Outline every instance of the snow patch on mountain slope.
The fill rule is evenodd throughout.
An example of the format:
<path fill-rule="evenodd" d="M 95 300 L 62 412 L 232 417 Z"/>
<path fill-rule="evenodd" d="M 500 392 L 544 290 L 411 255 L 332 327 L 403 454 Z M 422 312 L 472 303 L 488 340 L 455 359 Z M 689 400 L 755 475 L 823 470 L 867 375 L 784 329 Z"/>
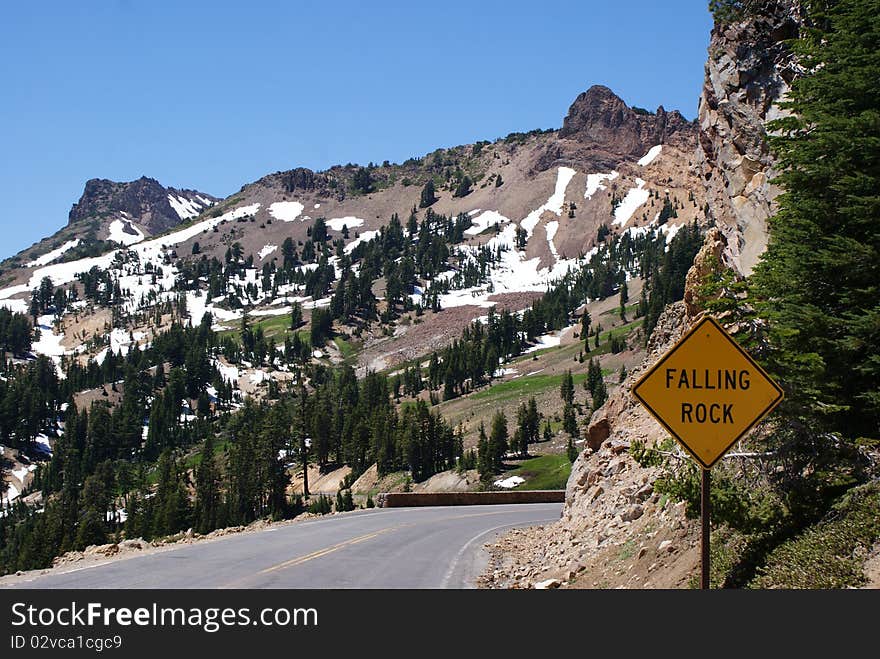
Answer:
<path fill-rule="evenodd" d="M 547 223 L 545 227 L 549 249 L 554 258 L 558 260 L 559 256 L 553 240 L 559 228 L 559 222 L 555 220 Z"/>
<path fill-rule="evenodd" d="M 559 346 L 561 342 L 561 334 L 552 333 L 537 337 L 535 345 L 531 346 L 524 351 L 524 353 L 528 353 L 547 348 Z"/>
<path fill-rule="evenodd" d="M 636 163 L 641 166 L 646 166 L 652 162 L 660 153 L 662 149 L 662 145 L 657 145 L 650 148 L 648 152 L 641 158 Z"/>
<path fill-rule="evenodd" d="M 170 204 L 182 221 L 199 215 L 204 207 L 196 200 L 191 200 L 184 197 L 171 194 L 168 194 L 167 197 Z"/>
<path fill-rule="evenodd" d="M 60 365 L 61 357 L 68 352 L 64 348 L 61 344 L 64 338 L 64 333 L 58 334 L 54 333 L 53 323 L 54 317 L 52 314 L 49 314 L 38 317 L 37 322 L 37 326 L 40 331 L 40 340 L 32 343 L 32 350 L 35 354 L 44 355 L 50 358 L 56 366 L 56 371 L 60 377 L 65 377 Z"/>
<path fill-rule="evenodd" d="M 500 293 L 530 291 L 545 292 L 551 283 L 565 275 L 569 269 L 574 269 L 585 261 L 581 259 L 559 259 L 550 268 L 539 268 L 540 258 L 526 259 L 524 253 L 515 250 L 515 240 L 516 226 L 512 223 L 505 226 L 500 233 L 487 242 L 486 246 L 493 252 L 500 249 L 500 260 L 492 267 L 487 284 L 452 291 L 438 296 L 441 308 L 446 308 L 470 305 L 488 308 L 496 304 L 488 298 Z M 478 248 L 466 246 L 461 246 L 461 253 L 474 259 Z M 441 281 L 455 275 L 455 270 L 436 275 L 435 280 Z M 421 292 L 410 295 L 414 303 L 420 303 L 422 298 Z M 591 255 L 587 254 L 583 259 L 589 259 Z"/>
<path fill-rule="evenodd" d="M 625 225 L 639 207 L 649 200 L 650 191 L 644 188 L 646 182 L 640 178 L 636 178 L 637 187 L 629 190 L 623 200 L 619 203 L 614 212 L 614 219 L 611 225 L 620 226 Z"/>
<path fill-rule="evenodd" d="M 278 246 L 276 245 L 271 245 L 267 244 L 257 253 L 262 261 L 270 254 L 277 250 Z"/>
<path fill-rule="evenodd" d="M 263 370 L 259 369 L 253 372 L 249 375 L 249 379 L 251 384 L 259 384 L 264 381 L 271 380 L 270 375 Z"/>
<path fill-rule="evenodd" d="M 272 217 L 285 222 L 291 222 L 297 219 L 301 214 L 304 209 L 303 203 L 295 202 L 275 202 L 269 206 L 269 212 Z"/>
<path fill-rule="evenodd" d="M 0 496 L 0 504 L 5 507 L 8 502 L 11 506 L 11 503 L 15 500 L 21 495 L 17 487 L 11 483 L 6 483 L 6 490 L 4 495 Z"/>
<path fill-rule="evenodd" d="M 91 268 L 96 266 L 101 269 L 108 269 L 118 251 L 115 250 L 106 254 L 58 264 L 54 264 L 35 270 L 26 286 L 28 290 L 36 290 L 44 277 L 49 277 L 55 286 L 61 286 L 74 280 L 77 274 L 88 272 Z"/>
<path fill-rule="evenodd" d="M 76 239 L 65 242 L 62 246 L 41 256 L 26 264 L 24 267 L 37 267 L 46 265 L 57 259 L 70 249 L 74 248 L 80 244 L 80 239 Z"/>
<path fill-rule="evenodd" d="M 364 220 L 353 216 L 345 216 L 347 217 L 335 218 L 326 221 L 326 225 L 331 229 L 335 231 L 342 231 L 344 226 L 350 229 L 364 225 Z"/>
<path fill-rule="evenodd" d="M 51 357 L 59 357 L 65 354 L 65 350 L 61 344 L 64 334 L 54 334 L 53 323 L 54 315 L 48 314 L 39 317 L 37 321 L 37 325 L 40 332 L 40 341 L 32 343 L 32 349 L 35 353 Z"/>
<path fill-rule="evenodd" d="M 521 227 L 526 230 L 528 237 L 531 238 L 534 228 L 540 220 L 542 214 L 546 211 L 552 212 L 558 216 L 561 216 L 564 200 L 566 188 L 576 173 L 574 169 L 567 167 L 558 167 L 557 178 L 554 192 L 543 205 L 529 213 L 520 223 Z"/>
<path fill-rule="evenodd" d="M 146 335 L 140 331 L 132 333 L 126 330 L 118 328 L 114 328 L 111 332 L 110 337 L 110 350 L 115 354 L 127 355 L 132 345 L 145 338 Z"/>
<path fill-rule="evenodd" d="M 601 183 L 604 181 L 610 181 L 616 179 L 620 174 L 616 171 L 612 171 L 609 173 L 602 173 L 588 174 L 587 177 L 584 199 L 589 199 L 599 190 L 604 190 L 607 188 Z"/>
<path fill-rule="evenodd" d="M 215 359 L 214 363 L 218 371 L 223 379 L 228 382 L 237 382 L 239 378 L 239 369 L 234 366 L 228 365 L 218 359 Z"/>
<path fill-rule="evenodd" d="M 489 210 L 482 212 L 478 209 L 475 211 L 471 211 L 471 214 L 481 213 L 475 217 L 472 217 L 472 226 L 465 230 L 463 234 L 474 236 L 480 234 L 488 228 L 494 225 L 501 225 L 511 222 L 508 218 L 493 210 Z"/>
<path fill-rule="evenodd" d="M 206 297 L 202 291 L 198 292 L 186 292 L 186 305 L 192 327 L 200 324 L 206 310 Z"/>
<path fill-rule="evenodd" d="M 344 254 L 351 254 L 358 245 L 368 242 L 373 239 L 378 235 L 379 231 L 364 231 L 356 238 L 347 244 L 344 249 Z"/>
<path fill-rule="evenodd" d="M 109 233 L 108 240 L 116 242 L 127 246 L 138 243 L 144 240 L 145 236 L 134 224 L 126 220 L 117 219 L 112 221 L 109 227 Z M 133 234 L 125 230 L 127 225 L 136 232 Z"/>
<path fill-rule="evenodd" d="M 278 306 L 277 308 L 256 310 L 250 312 L 250 315 L 259 317 L 262 316 L 276 316 L 285 315 L 290 313 L 290 309 L 286 307 L 282 306 Z"/>
<path fill-rule="evenodd" d="M 198 235 L 204 231 L 208 231 L 225 222 L 253 215 L 259 210 L 260 202 L 234 209 L 218 217 L 201 221 L 190 226 L 146 242 L 136 247 L 147 249 L 180 244 Z"/>
<path fill-rule="evenodd" d="M 675 225 L 664 224 L 660 228 L 666 235 L 666 244 L 669 245 L 683 225 Z"/>
<path fill-rule="evenodd" d="M 512 489 L 525 482 L 525 479 L 519 476 L 511 476 L 505 479 L 501 479 L 494 481 L 493 485 L 506 489 Z"/>
<path fill-rule="evenodd" d="M 624 232 L 630 234 L 633 238 L 643 236 L 649 233 L 653 233 L 656 235 L 658 231 L 666 236 L 666 245 L 668 246 L 683 225 L 677 225 L 665 224 L 658 227 L 655 225 L 656 220 L 651 225 L 639 227 L 631 227 Z"/>
<path fill-rule="evenodd" d="M 29 309 L 28 299 L 8 299 L 15 295 L 27 292 L 31 290 L 27 284 L 9 287 L 0 291 L 0 307 L 4 307 L 14 312 L 21 313 L 27 313 Z"/>

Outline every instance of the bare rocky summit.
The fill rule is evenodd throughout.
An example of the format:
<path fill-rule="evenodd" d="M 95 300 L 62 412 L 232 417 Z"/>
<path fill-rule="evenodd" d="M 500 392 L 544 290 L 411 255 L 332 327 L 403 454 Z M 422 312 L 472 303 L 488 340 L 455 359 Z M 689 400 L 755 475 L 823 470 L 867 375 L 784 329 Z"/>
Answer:
<path fill-rule="evenodd" d="M 144 229 L 151 235 L 163 232 L 180 224 L 190 213 L 192 217 L 218 200 L 214 196 L 194 190 L 166 188 L 154 179 L 143 176 L 137 180 L 129 182 L 117 182 L 105 179 L 91 179 L 87 181 L 82 197 L 73 205 L 69 214 L 69 224 L 104 218 L 116 219 L 124 212 L 128 219 Z M 171 199 L 181 208 L 187 209 L 179 212 L 172 206 Z"/>
<path fill-rule="evenodd" d="M 571 106 L 559 134 L 560 138 L 574 139 L 619 156 L 641 156 L 652 146 L 671 142 L 688 143 L 696 138 L 696 123 L 687 121 L 676 109 L 667 113 L 661 104 L 655 114 L 632 108 L 607 87 L 595 85 L 578 96 Z"/>

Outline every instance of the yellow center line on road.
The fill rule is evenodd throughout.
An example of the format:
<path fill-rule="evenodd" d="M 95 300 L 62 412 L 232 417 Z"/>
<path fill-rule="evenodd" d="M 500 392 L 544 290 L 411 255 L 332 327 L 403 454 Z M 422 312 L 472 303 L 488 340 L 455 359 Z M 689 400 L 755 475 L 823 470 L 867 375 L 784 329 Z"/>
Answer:
<path fill-rule="evenodd" d="M 512 511 L 506 510 L 495 511 L 478 513 L 473 513 L 454 515 L 432 520 L 426 520 L 432 523 L 474 517 L 478 517 L 508 514 Z"/>
<path fill-rule="evenodd" d="M 399 529 L 406 525 L 393 526 L 350 539 L 300 557 L 288 560 L 260 571 L 258 574 L 266 574 L 298 565 L 306 562 L 329 554 L 344 548 L 369 540 L 385 533 Z"/>

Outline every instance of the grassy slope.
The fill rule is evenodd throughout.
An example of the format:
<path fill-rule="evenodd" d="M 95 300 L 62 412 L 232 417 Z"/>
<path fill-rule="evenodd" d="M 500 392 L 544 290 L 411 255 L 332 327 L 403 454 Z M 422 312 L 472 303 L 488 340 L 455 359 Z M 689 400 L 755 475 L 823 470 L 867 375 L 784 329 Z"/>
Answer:
<path fill-rule="evenodd" d="M 497 403 L 527 397 L 553 389 L 559 390 L 564 374 L 537 374 L 517 378 L 500 382 L 491 386 L 477 391 L 470 395 L 470 401 L 489 401 Z M 577 386 L 586 380 L 586 373 L 573 373 L 572 379 Z"/>
<path fill-rule="evenodd" d="M 504 477 L 517 476 L 524 478 L 526 482 L 520 485 L 517 489 L 528 490 L 565 489 L 571 470 L 572 465 L 565 454 L 550 454 L 528 459 L 511 472 L 506 473 Z"/>

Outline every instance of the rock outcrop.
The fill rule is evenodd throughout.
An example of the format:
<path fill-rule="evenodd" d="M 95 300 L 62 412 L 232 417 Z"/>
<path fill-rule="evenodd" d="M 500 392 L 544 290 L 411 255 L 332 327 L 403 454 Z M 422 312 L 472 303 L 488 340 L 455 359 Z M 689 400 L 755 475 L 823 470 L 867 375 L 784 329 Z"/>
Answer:
<path fill-rule="evenodd" d="M 316 172 L 306 167 L 298 167 L 290 170 L 276 172 L 263 177 L 252 184 L 254 186 L 268 188 L 278 188 L 285 194 L 295 195 L 305 193 L 314 192 L 321 196 L 335 196 L 339 190 L 333 190 L 334 177 L 326 172 Z M 337 188 L 344 190 L 345 186 L 339 186 L 337 181 Z M 242 190 L 248 189 L 245 185 Z"/>
<path fill-rule="evenodd" d="M 665 437 L 666 433 L 631 395 L 631 389 L 647 367 L 655 363 L 659 357 L 681 337 L 688 326 L 686 308 L 684 302 L 677 302 L 667 307 L 660 317 L 648 343 L 645 359 L 639 369 L 634 369 L 623 383 L 613 391 L 604 405 L 594 412 L 588 427 L 588 446 L 594 453 L 606 444 L 619 448 L 628 448 L 633 440 L 648 442 Z M 583 486 L 588 479 L 585 474 L 589 471 L 590 451 L 584 451 L 573 465 L 571 477 L 568 482 L 566 498 L 566 512 L 577 510 L 582 503 Z"/>
<path fill-rule="evenodd" d="M 804 20 L 799 0 L 778 0 L 770 3 L 755 3 L 740 20 L 716 24 L 712 32 L 699 109 L 699 135 L 698 164 L 707 189 L 709 215 L 726 234 L 725 264 L 748 276 L 767 245 L 767 220 L 774 211 L 774 201 L 780 190 L 771 182 L 776 174 L 774 159 L 766 144 L 766 123 L 783 115 L 777 104 L 785 95 L 798 70 L 784 41 L 796 37 Z"/>
<path fill-rule="evenodd" d="M 194 190 L 166 188 L 154 179 L 145 176 L 130 182 L 117 182 L 105 179 L 90 179 L 86 183 L 84 192 L 79 201 L 73 205 L 69 214 L 69 224 L 98 219 L 121 219 L 120 213 L 125 213 L 128 221 L 135 223 L 151 234 L 160 233 L 176 226 L 189 216 L 194 216 L 218 200 L 214 197 Z M 180 211 L 172 207 L 171 198 L 175 201 Z"/>
<path fill-rule="evenodd" d="M 724 234 L 716 227 L 712 227 L 707 232 L 703 244 L 686 276 L 684 298 L 687 318 L 692 322 L 702 311 L 703 301 L 700 296 L 700 289 L 707 277 L 720 271 L 723 267 L 724 254 L 727 247 L 727 240 Z"/>
<path fill-rule="evenodd" d="M 578 96 L 571 106 L 558 136 L 588 143 L 593 147 L 623 157 L 641 157 L 651 147 L 659 144 L 682 142 L 690 145 L 696 136 L 696 123 L 687 121 L 676 109 L 667 113 L 661 105 L 654 114 L 631 108 L 607 87 L 595 85 Z"/>

